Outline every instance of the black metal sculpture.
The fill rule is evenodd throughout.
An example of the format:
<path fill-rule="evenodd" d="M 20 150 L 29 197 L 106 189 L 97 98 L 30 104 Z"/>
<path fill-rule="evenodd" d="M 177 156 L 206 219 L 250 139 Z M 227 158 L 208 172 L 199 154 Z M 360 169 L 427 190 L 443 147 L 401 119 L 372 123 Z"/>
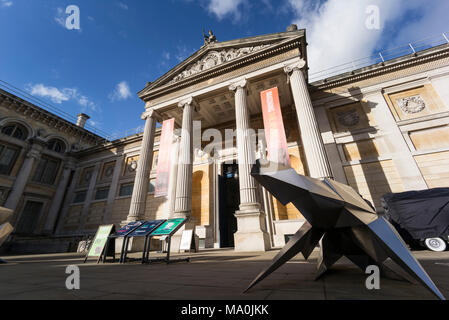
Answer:
<path fill-rule="evenodd" d="M 262 164 L 258 161 L 253 167 L 251 175 L 284 205 L 291 203 L 300 211 L 307 221 L 273 260 L 271 265 L 259 274 L 246 291 L 250 289 L 300 252 L 307 259 L 320 241 L 321 252 L 318 261 L 317 279 L 321 276 L 344 255 L 355 264 L 364 270 L 371 265 L 377 265 L 385 273 L 392 272 L 384 263 L 389 257 L 414 278 L 430 290 L 434 295 L 443 300 L 445 299 L 422 267 L 409 251 L 401 238 L 389 222 L 377 215 L 373 207 L 358 194 L 353 188 L 329 179 L 319 180 L 297 174 L 294 169 L 270 162 Z"/>

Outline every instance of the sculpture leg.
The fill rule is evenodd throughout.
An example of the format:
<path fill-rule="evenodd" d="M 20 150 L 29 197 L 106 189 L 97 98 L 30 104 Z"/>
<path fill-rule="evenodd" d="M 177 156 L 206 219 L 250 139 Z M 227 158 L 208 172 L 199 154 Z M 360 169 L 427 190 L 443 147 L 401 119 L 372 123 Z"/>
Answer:
<path fill-rule="evenodd" d="M 364 229 L 356 230 L 355 235 L 359 240 L 362 245 L 366 245 L 366 251 L 371 257 L 377 261 L 380 266 L 386 259 L 380 259 L 374 255 L 377 252 L 383 252 L 401 267 L 416 280 L 421 283 L 436 296 L 441 300 L 445 300 L 444 296 L 441 293 L 419 263 L 410 252 L 398 234 L 391 225 L 383 218 L 379 218 L 370 224 Z"/>
<path fill-rule="evenodd" d="M 303 255 L 307 259 L 322 237 L 324 233 L 324 231 L 320 229 L 316 229 L 311 226 L 307 221 L 294 236 L 290 240 L 287 244 L 279 253 L 273 260 L 270 266 L 260 273 L 244 292 L 246 292 L 249 290 L 288 261 L 294 257 L 301 251 Z"/>
<path fill-rule="evenodd" d="M 341 252 L 339 235 L 335 232 L 326 232 L 326 233 L 320 243 L 320 255 L 318 260 L 317 271 L 316 275 L 315 280 L 317 280 L 323 276 L 333 264 L 335 264 L 343 255 Z"/>

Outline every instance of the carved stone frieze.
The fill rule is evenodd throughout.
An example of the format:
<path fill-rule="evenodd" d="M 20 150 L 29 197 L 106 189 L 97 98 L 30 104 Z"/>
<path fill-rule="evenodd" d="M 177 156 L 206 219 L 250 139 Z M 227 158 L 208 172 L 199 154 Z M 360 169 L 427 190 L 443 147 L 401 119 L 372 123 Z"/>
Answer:
<path fill-rule="evenodd" d="M 212 51 L 210 52 L 198 61 L 190 65 L 183 71 L 176 76 L 170 83 L 175 83 L 201 72 L 212 68 L 225 63 L 256 52 L 266 48 L 271 45 L 260 45 L 251 47 L 235 48 L 227 49 L 219 51 Z"/>

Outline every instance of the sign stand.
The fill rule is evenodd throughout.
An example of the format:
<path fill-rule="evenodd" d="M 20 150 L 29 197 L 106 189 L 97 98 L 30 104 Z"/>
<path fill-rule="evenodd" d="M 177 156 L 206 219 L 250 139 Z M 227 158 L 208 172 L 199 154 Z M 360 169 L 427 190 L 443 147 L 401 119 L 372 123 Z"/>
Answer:
<path fill-rule="evenodd" d="M 156 220 L 154 221 L 149 221 L 144 223 L 135 229 L 126 236 L 123 243 L 122 250 L 120 258 L 120 263 L 126 263 L 127 260 L 132 260 L 127 258 L 129 239 L 136 237 L 145 237 L 144 247 L 142 255 L 142 261 L 144 261 L 145 257 L 146 248 L 150 246 L 151 233 L 164 223 L 167 221 L 165 220 Z"/>
<path fill-rule="evenodd" d="M 122 244 L 121 255 L 124 250 L 123 249 L 124 246 L 126 241 L 126 237 L 132 232 L 139 227 L 145 222 L 141 221 L 138 221 L 136 222 L 132 222 L 123 227 L 116 232 L 116 233 L 109 236 L 107 241 L 102 260 L 103 260 L 103 263 L 106 263 L 106 253 L 113 251 L 113 264 L 115 261 L 115 239 L 123 237 L 124 238 Z M 112 241 L 112 248 L 114 249 L 110 249 L 111 243 Z M 120 261 L 122 257 L 120 255 Z"/>
<path fill-rule="evenodd" d="M 192 252 L 198 252 L 198 247 L 197 238 L 195 234 L 194 230 L 185 230 L 182 235 L 180 247 L 180 251 L 181 250 Z"/>
<path fill-rule="evenodd" d="M 115 231 L 115 225 L 103 225 L 98 228 L 97 232 L 89 250 L 85 258 L 84 262 L 85 264 L 89 257 L 94 257 L 98 258 L 97 265 L 103 258 L 103 252 L 105 251 L 105 247 L 109 239 L 110 234 Z M 115 259 L 115 248 L 112 247 L 108 250 L 110 251 L 104 253 L 104 260 L 107 255 L 113 255 Z M 112 251 L 110 249 L 114 249 Z"/>
<path fill-rule="evenodd" d="M 149 235 L 149 239 L 155 236 L 161 236 L 160 240 L 163 241 L 167 238 L 168 245 L 167 250 L 167 254 L 165 258 L 162 258 L 150 260 L 149 255 L 150 247 L 149 242 L 144 250 L 144 258 L 142 262 L 148 264 L 156 262 L 166 262 L 167 264 L 179 262 L 190 262 L 190 258 L 186 258 L 173 260 L 170 260 L 171 238 L 186 222 L 188 220 L 181 218 L 176 219 L 172 219 L 168 220 L 160 226 Z"/>

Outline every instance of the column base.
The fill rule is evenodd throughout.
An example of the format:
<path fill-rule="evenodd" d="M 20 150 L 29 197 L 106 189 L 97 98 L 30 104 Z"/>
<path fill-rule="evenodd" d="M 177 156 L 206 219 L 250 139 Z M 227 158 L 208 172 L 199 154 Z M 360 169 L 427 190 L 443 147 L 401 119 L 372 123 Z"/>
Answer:
<path fill-rule="evenodd" d="M 234 235 L 235 251 L 240 252 L 264 252 L 270 249 L 270 239 L 268 233 L 266 232 L 265 219 L 265 213 L 258 209 L 251 210 L 249 209 L 237 211 L 234 216 L 237 218 L 238 230 Z"/>

